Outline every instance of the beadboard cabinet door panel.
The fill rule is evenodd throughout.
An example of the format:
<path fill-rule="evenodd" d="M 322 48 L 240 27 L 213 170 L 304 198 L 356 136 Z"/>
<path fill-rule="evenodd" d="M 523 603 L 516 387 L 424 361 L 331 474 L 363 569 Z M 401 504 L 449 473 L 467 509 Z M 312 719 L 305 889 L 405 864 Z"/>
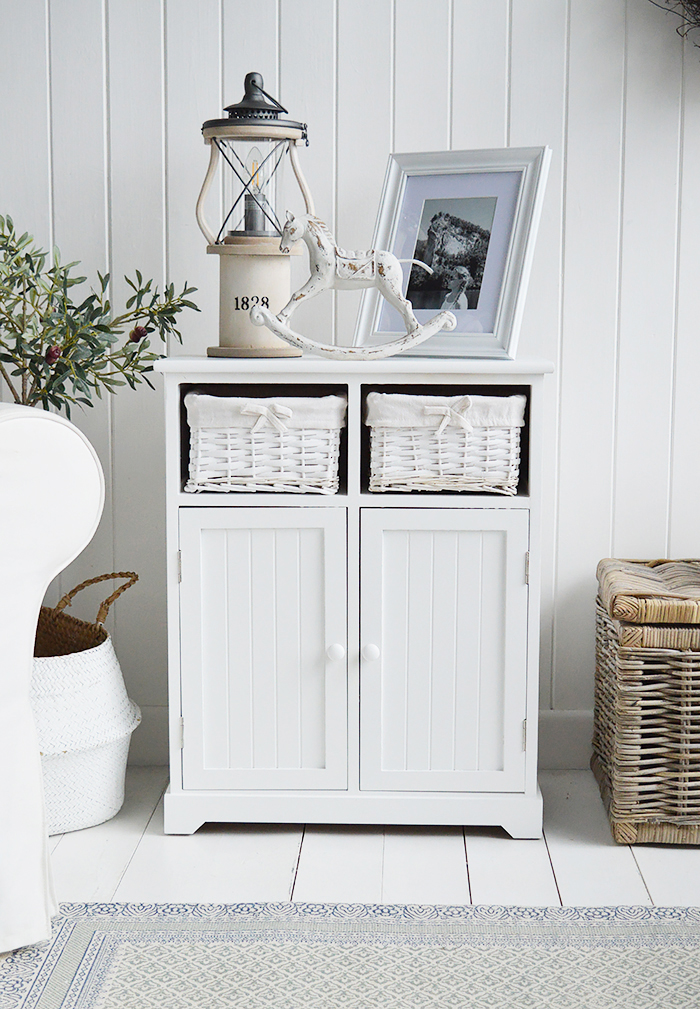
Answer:
<path fill-rule="evenodd" d="M 183 509 L 180 516 L 182 644 L 183 780 L 184 788 L 345 788 L 347 784 L 347 700 L 345 659 L 329 659 L 326 653 L 331 644 L 346 645 L 346 514 L 343 508 L 197 508 Z"/>
<path fill-rule="evenodd" d="M 527 511 L 491 509 L 456 510 L 362 509 L 361 668 L 361 786 L 362 790 L 515 791 L 524 789 L 523 723 L 526 705 L 526 662 L 528 591 L 525 577 L 530 525 Z"/>

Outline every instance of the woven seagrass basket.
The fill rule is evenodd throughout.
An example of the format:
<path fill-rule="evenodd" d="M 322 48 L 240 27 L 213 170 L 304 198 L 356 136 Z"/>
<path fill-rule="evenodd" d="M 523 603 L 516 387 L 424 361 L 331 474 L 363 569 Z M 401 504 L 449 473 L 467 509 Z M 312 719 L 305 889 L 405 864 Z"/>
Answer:
<path fill-rule="evenodd" d="M 696 621 L 700 618 L 700 561 L 627 562 L 606 560 L 598 566 L 600 593 L 596 606 L 596 653 L 595 712 L 592 767 L 599 784 L 615 840 L 620 843 L 700 844 L 700 627 Z M 626 621 L 615 620 L 615 613 L 627 617 Z M 672 623 L 681 617 L 683 624 Z"/>
<path fill-rule="evenodd" d="M 111 638 L 103 624 L 112 603 L 139 578 L 131 571 L 101 575 L 85 581 L 63 596 L 55 608 L 41 607 L 37 629 L 31 698 L 41 753 L 48 832 L 54 834 L 85 828 L 107 820 L 118 812 L 124 802 L 124 779 L 131 733 L 141 720 L 138 706 L 128 698 Z M 101 604 L 95 623 L 86 622 L 63 612 L 76 594 L 88 586 L 112 578 L 128 579 Z"/>

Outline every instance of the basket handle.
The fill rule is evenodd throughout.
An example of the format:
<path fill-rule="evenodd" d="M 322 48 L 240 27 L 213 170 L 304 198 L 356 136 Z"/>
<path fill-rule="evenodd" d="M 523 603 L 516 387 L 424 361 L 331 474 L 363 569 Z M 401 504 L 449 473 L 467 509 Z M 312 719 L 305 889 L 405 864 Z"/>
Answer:
<path fill-rule="evenodd" d="M 126 583 L 122 585 L 100 604 L 95 623 L 100 625 L 104 623 L 111 605 L 117 598 L 137 581 L 139 576 L 134 572 L 115 572 L 98 576 L 85 580 L 63 596 L 56 605 L 55 611 L 60 611 L 70 605 L 75 595 L 88 586 L 110 579 L 121 578 L 127 579 Z"/>

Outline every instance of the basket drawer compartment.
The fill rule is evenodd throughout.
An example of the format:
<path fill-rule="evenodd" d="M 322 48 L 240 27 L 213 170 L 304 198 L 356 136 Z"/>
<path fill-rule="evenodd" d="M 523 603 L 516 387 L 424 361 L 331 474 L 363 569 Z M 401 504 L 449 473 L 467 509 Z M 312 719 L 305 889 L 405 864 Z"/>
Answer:
<path fill-rule="evenodd" d="M 520 431 L 524 424 L 526 401 L 525 395 L 503 396 L 426 396 L 371 392 L 367 397 L 367 424 L 370 428 L 370 491 L 457 491 L 490 492 L 514 495 L 517 491 L 520 468 Z"/>
<path fill-rule="evenodd" d="M 261 491 L 334 494 L 338 492 L 340 433 L 346 422 L 347 398 L 342 396 L 256 398 L 212 396 L 189 392 L 184 400 L 190 432 L 189 476 L 184 491 L 251 492 Z"/>

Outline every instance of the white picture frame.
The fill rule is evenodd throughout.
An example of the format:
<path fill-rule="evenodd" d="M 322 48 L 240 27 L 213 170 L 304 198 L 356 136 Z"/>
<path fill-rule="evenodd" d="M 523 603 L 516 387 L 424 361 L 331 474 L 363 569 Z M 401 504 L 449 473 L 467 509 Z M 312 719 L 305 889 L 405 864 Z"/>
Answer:
<path fill-rule="evenodd" d="M 422 325 L 446 307 L 456 315 L 457 325 L 453 332 L 442 331 L 406 353 L 415 356 L 511 359 L 515 357 L 532 259 L 551 155 L 549 147 L 390 154 L 372 248 L 388 250 L 402 260 L 421 259 L 436 268 L 431 276 L 422 268 L 405 263 L 403 293 L 413 304 L 415 314 Z M 362 295 L 354 339 L 354 346 L 378 346 L 406 335 L 399 314 L 381 298 L 376 288 L 367 288 Z"/>

